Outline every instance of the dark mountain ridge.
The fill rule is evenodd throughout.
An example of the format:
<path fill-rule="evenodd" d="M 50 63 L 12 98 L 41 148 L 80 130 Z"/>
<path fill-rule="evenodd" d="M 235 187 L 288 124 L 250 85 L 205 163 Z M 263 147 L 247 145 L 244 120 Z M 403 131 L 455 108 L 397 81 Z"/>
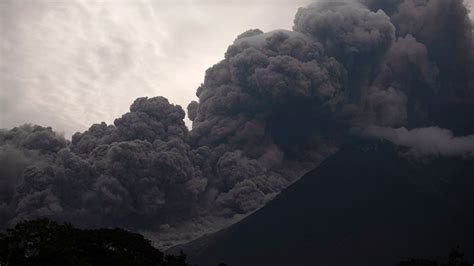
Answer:
<path fill-rule="evenodd" d="M 216 265 L 222 261 L 232 265 L 393 265 L 402 259 L 413 258 L 438 259 L 453 247 L 460 246 L 466 253 L 467 258 L 472 259 L 474 255 L 474 207 L 474 165 L 472 159 L 448 158 L 416 158 L 402 154 L 406 152 L 384 142 L 365 142 L 358 145 L 347 145 L 297 182 L 285 190 L 270 203 L 242 221 L 224 230 L 170 250 L 183 249 L 193 263 L 200 265 Z"/>

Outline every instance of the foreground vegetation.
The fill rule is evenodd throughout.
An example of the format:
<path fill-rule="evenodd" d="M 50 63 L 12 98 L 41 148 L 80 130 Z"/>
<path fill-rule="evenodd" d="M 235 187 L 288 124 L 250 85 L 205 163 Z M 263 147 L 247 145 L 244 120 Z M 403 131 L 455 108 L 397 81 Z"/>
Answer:
<path fill-rule="evenodd" d="M 4 234 L 0 234 L 0 266 L 7 265 L 59 265 L 63 266 L 74 265 L 144 265 L 167 266 L 187 266 L 186 257 L 182 252 L 178 255 L 165 255 L 160 251 L 152 246 L 150 242 L 141 235 L 121 229 L 78 229 L 69 224 L 60 224 L 47 219 L 40 219 L 21 222 Z M 460 248 L 452 249 L 446 262 L 423 259 L 411 259 L 399 262 L 396 266 L 470 266 L 474 264 L 466 262 Z M 222 262 L 219 266 L 228 266 Z"/>
<path fill-rule="evenodd" d="M 121 229 L 102 229 L 86 230 L 75 228 L 69 224 L 61 224 L 45 219 L 26 221 L 18 224 L 4 234 L 0 234 L 0 265 L 127 265 L 148 265 L 171 266 L 187 266 L 186 257 L 182 252 L 179 256 L 165 255 L 153 247 L 150 242 L 141 235 Z"/>
<path fill-rule="evenodd" d="M 464 255 L 461 251 L 459 247 L 458 247 L 454 249 L 453 249 L 445 262 L 440 262 L 435 260 L 421 259 L 412 259 L 400 262 L 397 266 L 469 266 L 474 265 L 473 263 L 470 263 L 465 260 Z"/>

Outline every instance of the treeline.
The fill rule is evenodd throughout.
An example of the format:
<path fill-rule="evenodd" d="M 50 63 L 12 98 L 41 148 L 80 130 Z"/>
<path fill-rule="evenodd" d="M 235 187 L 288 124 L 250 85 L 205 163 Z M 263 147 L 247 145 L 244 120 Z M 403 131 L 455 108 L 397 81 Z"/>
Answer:
<path fill-rule="evenodd" d="M 186 255 L 182 252 L 178 255 L 165 255 L 160 251 L 152 246 L 150 241 L 139 234 L 120 229 L 78 229 L 67 223 L 61 224 L 45 218 L 18 223 L 14 228 L 8 229 L 6 233 L 0 235 L 0 266 L 7 265 L 48 265 L 52 266 L 99 265 L 133 265 L 176 266 L 192 266 L 186 262 Z M 452 250 L 445 262 L 423 259 L 411 259 L 399 262 L 396 266 L 469 266 L 474 265 L 465 260 L 464 256 L 459 247 Z M 218 266 L 228 266 L 222 263 Z"/>
<path fill-rule="evenodd" d="M 19 223 L 4 234 L 0 234 L 0 265 L 59 265 L 63 266 L 74 265 L 145 265 L 168 266 L 187 266 L 186 257 L 182 252 L 179 256 L 165 255 L 160 251 L 152 246 L 150 242 L 141 235 L 121 229 L 94 229 L 88 230 L 76 228 L 69 224 L 59 224 L 46 218 Z"/>
<path fill-rule="evenodd" d="M 404 261 L 400 262 L 397 266 L 469 266 L 474 265 L 474 263 L 470 263 L 464 258 L 464 254 L 463 253 L 459 247 L 456 247 L 456 248 L 452 250 L 447 259 L 447 261 L 440 261 L 425 259 L 411 259 Z"/>

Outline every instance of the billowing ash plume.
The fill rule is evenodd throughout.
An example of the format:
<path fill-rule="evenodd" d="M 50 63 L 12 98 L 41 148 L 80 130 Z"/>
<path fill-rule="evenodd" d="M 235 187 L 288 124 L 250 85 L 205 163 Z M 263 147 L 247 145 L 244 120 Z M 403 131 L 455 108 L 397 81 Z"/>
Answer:
<path fill-rule="evenodd" d="M 461 136 L 474 133 L 474 35 L 467 11 L 461 0 L 362 0 L 318 3 L 297 11 L 293 31 L 279 30 L 265 33 L 257 29 L 241 33 L 229 47 L 223 60 L 207 70 L 203 84 L 197 90 L 198 101 L 191 102 L 188 107 L 188 118 L 194 122 L 189 132 L 183 121 L 185 114 L 181 107 L 170 104 L 164 97 L 138 99 L 130 106 L 130 112 L 115 120 L 114 125 L 96 124 L 83 133 L 75 133 L 70 143 L 49 128 L 28 125 L 0 132 L 1 193 L 0 202 L 0 226 L 5 227 L 23 219 L 46 216 L 86 226 L 105 226 L 116 225 L 145 230 L 166 229 L 182 223 L 191 223 L 205 217 L 230 218 L 254 211 L 333 152 L 355 131 L 370 137 L 386 139 L 400 145 L 412 147 L 420 154 L 434 154 L 438 156 L 472 155 L 473 138 Z"/>

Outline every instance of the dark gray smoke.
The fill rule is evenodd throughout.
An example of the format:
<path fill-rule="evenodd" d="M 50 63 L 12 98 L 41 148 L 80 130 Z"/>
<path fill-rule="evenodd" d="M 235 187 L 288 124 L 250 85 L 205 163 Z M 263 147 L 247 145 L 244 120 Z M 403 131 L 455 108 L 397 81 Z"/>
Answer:
<path fill-rule="evenodd" d="M 185 112 L 162 97 L 137 99 L 130 107 L 130 112 L 115 120 L 114 125 L 96 124 L 83 133 L 75 133 L 70 143 L 49 128 L 28 125 L 0 132 L 0 161 L 2 168 L 0 179 L 0 226 L 11 225 L 23 219 L 45 216 L 86 226 L 121 226 L 143 230 L 171 230 L 180 224 L 193 223 L 208 227 L 219 227 L 205 219 L 230 219 L 248 214 L 262 206 L 279 192 L 338 149 L 339 145 L 355 132 L 414 148 L 418 153 L 445 156 L 472 155 L 473 136 L 457 138 L 474 132 L 474 35 L 468 12 L 461 0 L 364 0 L 317 3 L 297 11 L 293 31 L 279 30 L 265 33 L 257 29 L 241 33 L 229 47 L 223 60 L 207 70 L 203 84 L 197 90 L 198 101 L 191 102 L 188 107 L 188 118 L 194 122 L 190 132 L 183 123 Z"/>

